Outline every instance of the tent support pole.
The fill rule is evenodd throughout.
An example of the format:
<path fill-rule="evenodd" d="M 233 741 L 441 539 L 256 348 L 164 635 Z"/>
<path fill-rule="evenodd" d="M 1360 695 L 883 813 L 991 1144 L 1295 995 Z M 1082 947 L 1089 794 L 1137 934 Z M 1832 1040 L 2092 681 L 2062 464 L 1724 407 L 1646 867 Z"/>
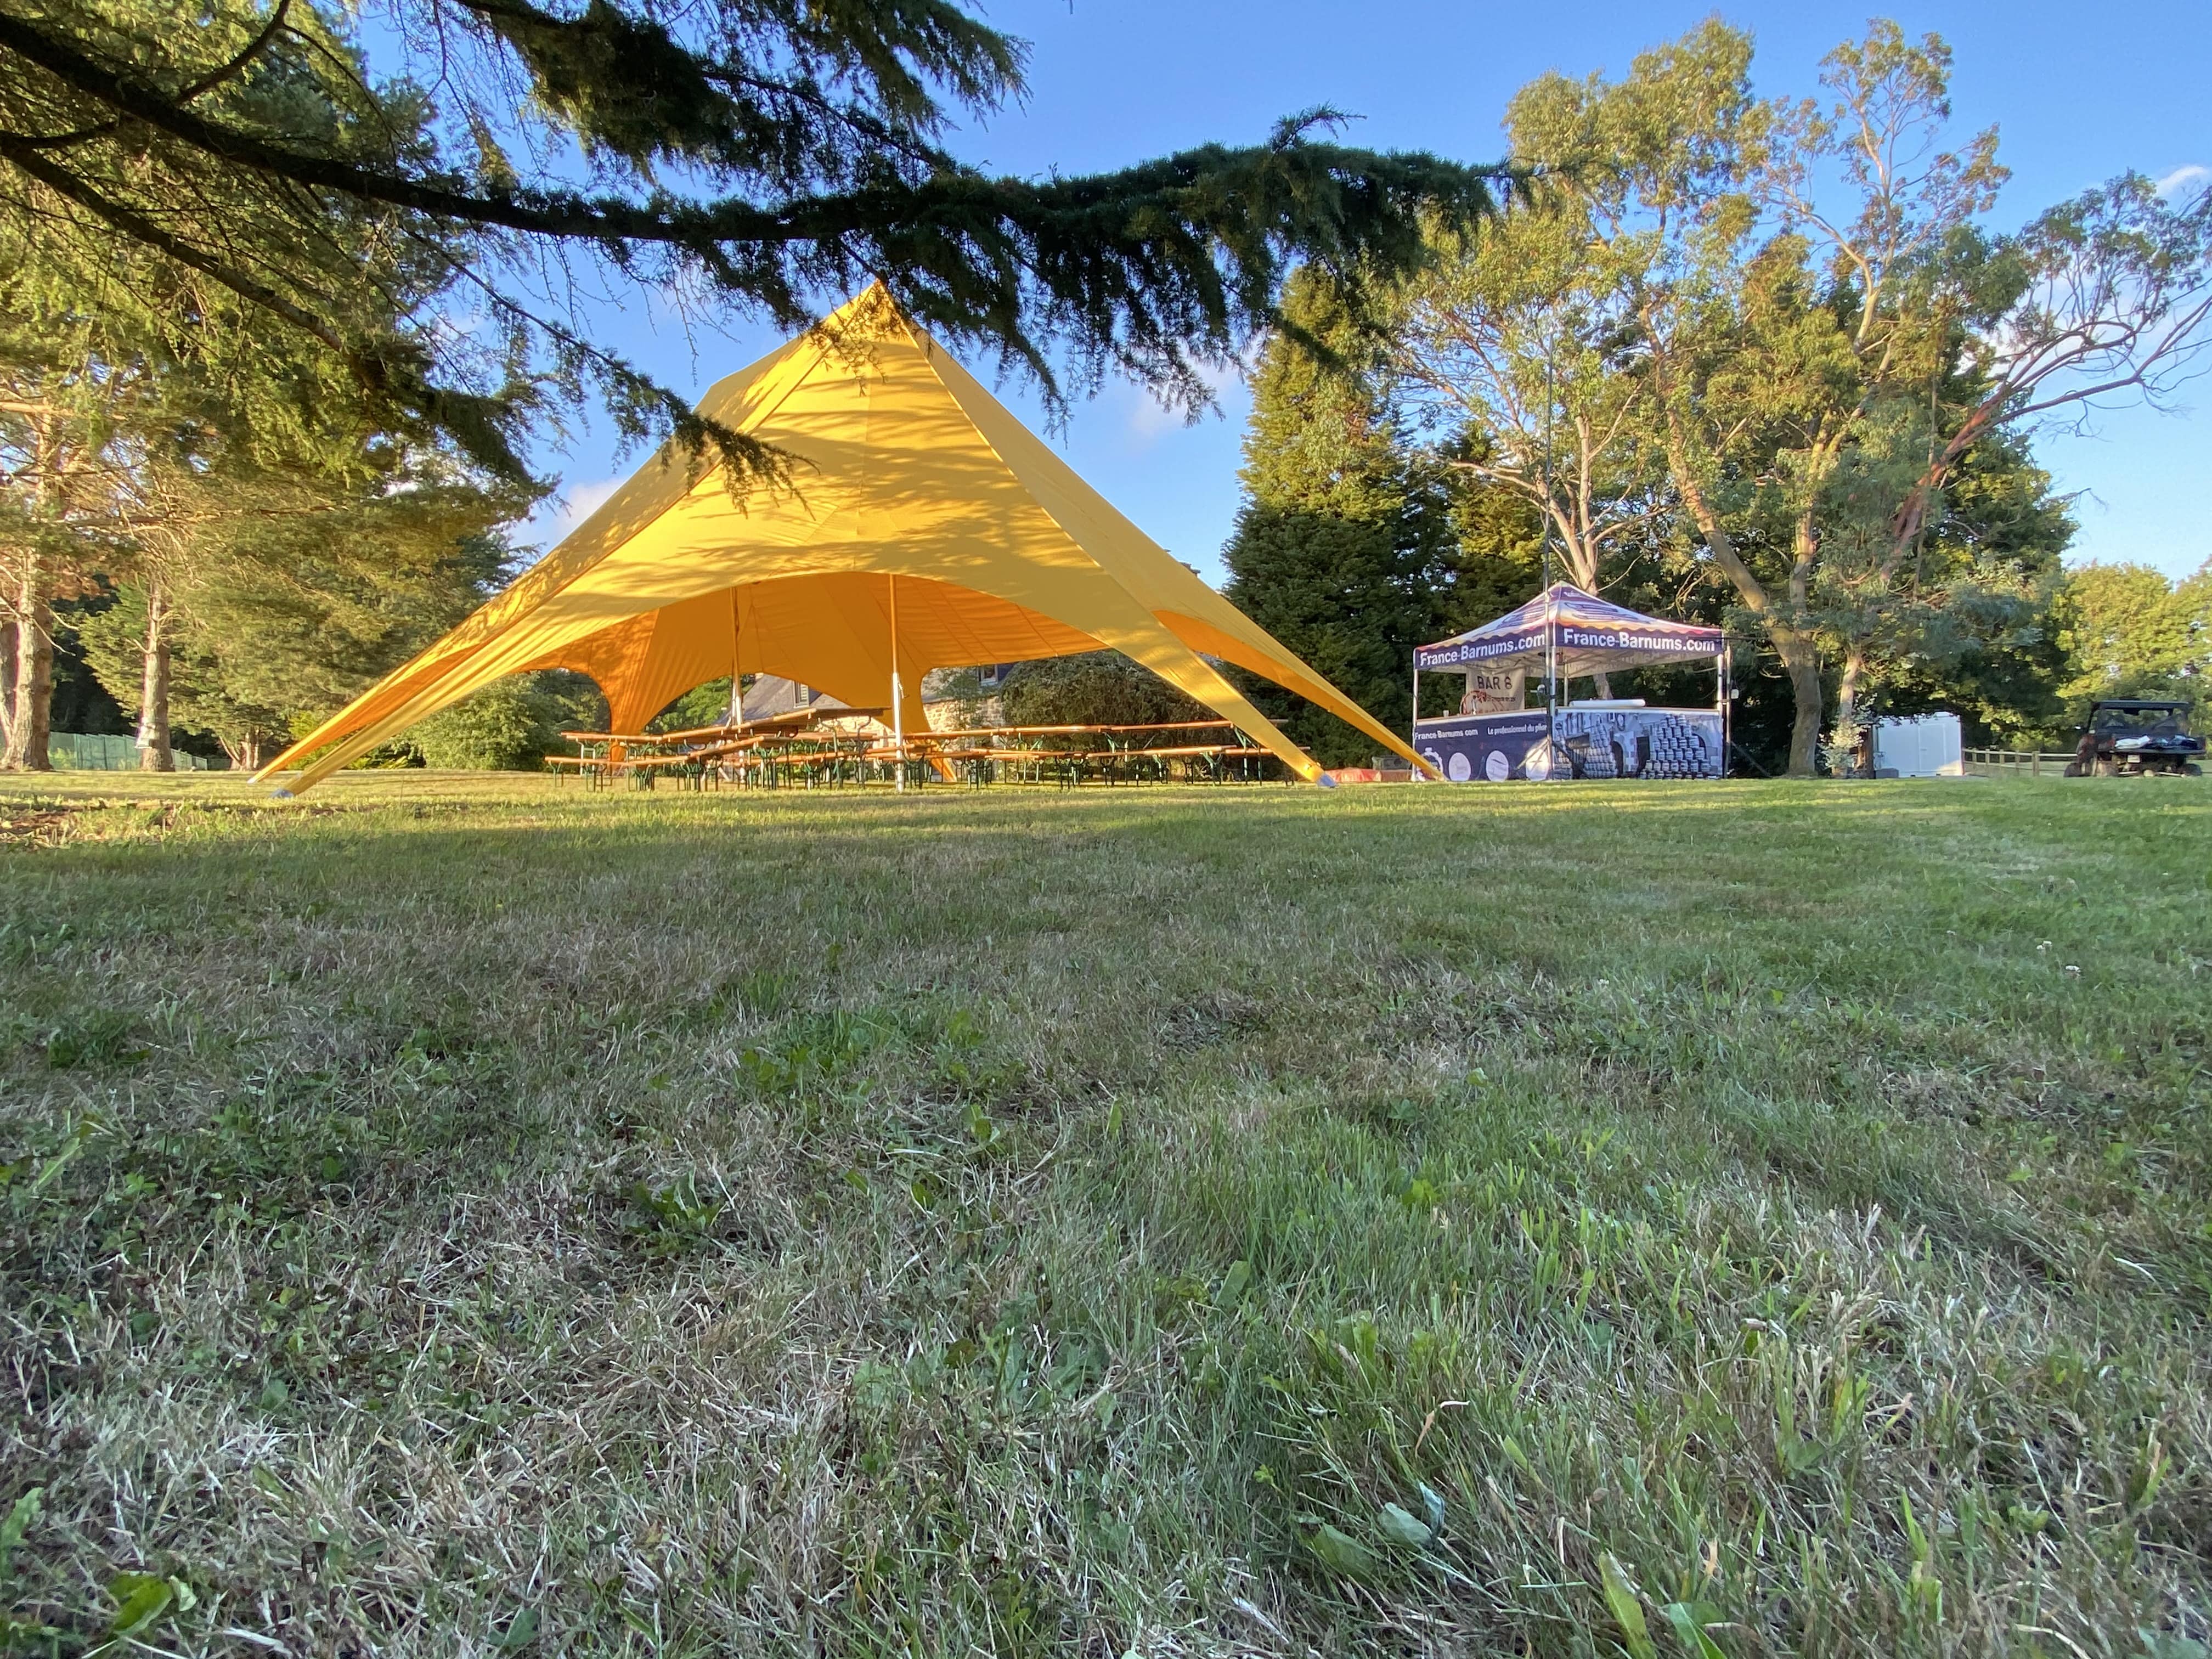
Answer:
<path fill-rule="evenodd" d="M 734 585 L 731 591 L 732 658 L 732 698 L 728 724 L 733 727 L 742 725 L 741 632 L 738 590 Z"/>
<path fill-rule="evenodd" d="M 1559 752 L 1556 727 L 1558 680 L 1558 660 L 1556 631 L 1556 596 L 1551 592 L 1547 581 L 1546 647 L 1547 733 L 1547 752 L 1550 768 L 1547 777 L 1552 781 L 1559 781 Z M 1547 521 L 1546 547 L 1548 564 L 1549 532 Z"/>
<path fill-rule="evenodd" d="M 895 791 L 903 793 L 906 787 L 906 750 L 903 734 L 902 684 L 898 664 L 898 641 L 896 574 L 888 574 L 890 651 L 891 664 L 890 685 L 895 759 Z"/>
<path fill-rule="evenodd" d="M 1723 780 L 1727 776 L 1731 719 L 1729 685 L 1730 650 L 1728 640 L 1723 633 L 1717 672 L 1717 707 L 1720 715 L 1721 744 L 1718 775 Z"/>

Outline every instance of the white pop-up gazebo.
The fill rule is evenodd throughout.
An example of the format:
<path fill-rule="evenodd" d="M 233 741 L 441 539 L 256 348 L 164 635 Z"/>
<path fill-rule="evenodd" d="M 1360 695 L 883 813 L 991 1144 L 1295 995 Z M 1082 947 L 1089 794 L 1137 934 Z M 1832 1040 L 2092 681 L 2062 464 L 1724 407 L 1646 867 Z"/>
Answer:
<path fill-rule="evenodd" d="M 1509 613 L 1462 634 L 1417 648 L 1413 681 L 1415 750 L 1453 781 L 1579 777 L 1719 777 L 1724 770 L 1728 701 L 1728 654 L 1723 630 L 1646 616 L 1559 582 Z M 1655 708 L 1637 699 L 1594 699 L 1561 703 L 1557 692 L 1573 679 L 1681 662 L 1711 662 L 1716 671 L 1716 699 L 1711 709 Z M 1419 718 L 1420 676 L 1425 672 L 1463 676 L 1468 689 L 1455 714 L 1427 720 Z M 1547 688 L 1541 706 L 1528 707 L 1531 679 Z"/>

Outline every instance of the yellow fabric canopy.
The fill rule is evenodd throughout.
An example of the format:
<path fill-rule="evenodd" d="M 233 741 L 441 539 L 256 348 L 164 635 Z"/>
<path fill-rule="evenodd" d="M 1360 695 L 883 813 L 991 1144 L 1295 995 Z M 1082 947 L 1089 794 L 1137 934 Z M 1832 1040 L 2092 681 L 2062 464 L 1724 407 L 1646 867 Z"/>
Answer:
<path fill-rule="evenodd" d="M 353 702 L 262 770 L 261 778 L 308 763 L 291 787 L 297 793 L 493 680 L 518 671 L 560 666 L 591 675 L 608 698 L 612 731 L 634 731 L 685 690 L 735 672 L 780 674 L 863 708 L 884 705 L 896 665 L 905 729 L 926 732 L 919 693 L 927 670 L 1115 649 L 1143 664 L 1239 726 L 1310 780 L 1320 770 L 1204 659 L 1230 661 L 1298 693 L 1418 765 L 1411 749 L 1121 516 L 875 287 L 807 333 L 708 391 L 700 411 L 792 457 L 791 482 L 732 495 L 714 468 L 694 469 L 667 446 L 543 560 L 449 634 Z"/>

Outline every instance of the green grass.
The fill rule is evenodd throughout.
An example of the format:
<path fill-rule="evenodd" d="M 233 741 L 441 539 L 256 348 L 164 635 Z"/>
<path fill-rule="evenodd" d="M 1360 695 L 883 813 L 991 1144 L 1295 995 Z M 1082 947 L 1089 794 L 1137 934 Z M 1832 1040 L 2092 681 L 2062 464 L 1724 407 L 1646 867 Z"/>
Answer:
<path fill-rule="evenodd" d="M 542 780 L 356 775 L 274 806 L 228 779 L 0 781 L 0 1512 L 33 1487 L 0 1588 L 27 1651 L 83 1652 L 120 1623 L 159 1652 L 343 1654 L 1982 1654 L 2202 1656 L 2212 1626 L 2212 1231 L 2206 1113 L 2212 997 L 2212 791 L 2201 784 L 2019 782 L 729 796 L 587 796 Z"/>

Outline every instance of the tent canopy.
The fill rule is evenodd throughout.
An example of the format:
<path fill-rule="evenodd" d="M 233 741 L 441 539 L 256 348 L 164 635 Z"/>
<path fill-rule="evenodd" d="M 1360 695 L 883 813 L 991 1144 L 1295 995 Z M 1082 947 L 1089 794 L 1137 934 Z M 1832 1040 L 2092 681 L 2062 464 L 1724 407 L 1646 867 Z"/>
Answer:
<path fill-rule="evenodd" d="M 1648 617 L 1603 599 L 1562 581 L 1507 614 L 1461 635 L 1416 649 L 1416 666 L 1422 671 L 1491 667 L 1540 672 L 1555 635 L 1559 676 L 1565 679 L 1691 660 L 1714 661 L 1724 652 L 1724 631 Z"/>
<path fill-rule="evenodd" d="M 927 731 L 919 694 L 927 670 L 1115 649 L 1154 670 L 1313 780 L 1320 770 L 1221 676 L 1208 657 L 1234 664 L 1296 692 L 1409 759 L 1406 744 L 1121 516 L 875 287 L 807 333 L 708 391 L 700 411 L 792 457 L 791 483 L 732 496 L 716 468 L 694 469 L 666 446 L 566 539 L 498 597 L 278 757 L 261 776 L 304 765 L 296 792 L 503 675 L 556 666 L 591 675 L 608 698 L 612 730 L 635 730 L 691 687 L 734 672 L 779 674 L 862 708 L 884 706 L 896 668 L 906 730 Z"/>

